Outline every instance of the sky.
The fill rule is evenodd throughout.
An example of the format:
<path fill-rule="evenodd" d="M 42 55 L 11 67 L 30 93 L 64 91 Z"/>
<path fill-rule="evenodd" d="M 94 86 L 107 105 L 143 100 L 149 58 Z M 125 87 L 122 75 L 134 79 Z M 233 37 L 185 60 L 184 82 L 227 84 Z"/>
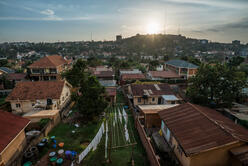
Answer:
<path fill-rule="evenodd" d="M 93 40 L 115 40 L 115 35 L 120 34 L 124 37 L 128 37 L 138 34 L 162 33 L 171 34 L 181 34 L 187 37 L 202 39 L 206 39 L 219 42 L 230 42 L 233 40 L 239 40 L 243 43 L 248 43 L 248 0 L 0 0 L 0 42 L 28 41 L 33 42 L 79 41 L 83 41 L 91 40 L 91 33 Z"/>

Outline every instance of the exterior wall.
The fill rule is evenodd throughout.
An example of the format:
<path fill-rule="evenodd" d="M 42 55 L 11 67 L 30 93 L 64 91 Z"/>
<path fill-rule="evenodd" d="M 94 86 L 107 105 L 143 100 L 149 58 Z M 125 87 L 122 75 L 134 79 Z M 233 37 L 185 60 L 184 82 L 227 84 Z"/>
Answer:
<path fill-rule="evenodd" d="M 134 95 L 133 100 L 134 106 L 139 105 L 145 105 L 152 104 L 150 105 L 157 104 L 158 104 L 158 96 L 150 97 L 149 97 L 146 99 L 143 98 L 143 97 L 135 97 Z M 140 98 L 141 100 L 141 102 L 138 102 L 138 99 Z M 154 97 L 154 101 L 152 100 Z"/>
<path fill-rule="evenodd" d="M 237 147 L 243 144 L 245 144 L 241 142 L 240 142 L 227 146 L 213 150 L 201 153 L 197 155 L 191 157 L 191 162 L 190 166 L 210 166 L 214 165 L 219 166 L 226 166 L 231 165 L 232 161 L 231 156 L 229 152 L 229 150 L 235 147 Z M 206 161 L 207 158 L 207 163 Z M 235 166 L 237 166 L 236 164 Z"/>
<path fill-rule="evenodd" d="M 0 155 L 0 164 L 1 162 L 1 158 L 4 165 L 9 165 L 15 158 L 15 156 L 16 158 L 21 151 L 22 153 L 22 151 L 26 144 L 26 139 L 24 129 L 23 129 L 15 139 L 4 149 Z"/>
<path fill-rule="evenodd" d="M 169 132 L 171 134 L 168 134 L 166 125 L 162 123 L 161 127 L 163 135 L 165 138 L 165 139 L 173 150 L 178 159 L 181 163 L 184 166 L 226 166 L 233 165 L 230 163 L 234 162 L 232 163 L 236 164 L 236 161 L 232 160 L 232 158 L 229 152 L 229 150 L 235 147 L 238 147 L 246 143 L 240 142 L 229 145 L 224 146 L 216 149 L 211 150 L 187 157 L 178 143 L 174 136 Z M 169 137 L 167 136 L 170 135 Z"/>
<path fill-rule="evenodd" d="M 11 107 L 12 110 L 18 113 L 25 113 L 29 112 L 33 110 L 33 108 L 32 104 L 35 104 L 36 102 L 37 101 L 32 101 L 28 100 L 24 101 L 18 100 L 20 101 L 15 100 L 11 100 L 13 101 L 10 101 Z M 47 104 L 47 99 L 39 99 L 39 101 L 45 105 Z M 54 104 L 51 109 L 57 109 L 57 104 Z M 18 108 L 17 109 L 16 104 L 20 104 L 20 107 Z M 56 99 L 53 99 L 53 103 L 54 102 L 58 103 Z"/>
<path fill-rule="evenodd" d="M 153 148 L 151 144 L 150 138 L 146 136 L 146 134 L 143 127 L 140 122 L 139 118 L 137 118 L 136 121 L 136 126 L 142 143 L 146 151 L 148 159 L 149 159 L 150 163 L 151 166 L 160 166 L 159 159 L 157 155 L 155 153 Z"/>
<path fill-rule="evenodd" d="M 153 113 L 155 114 L 144 114 L 145 122 L 145 128 L 160 127 L 161 125 L 161 121 L 159 116 L 158 113 Z"/>
<path fill-rule="evenodd" d="M 58 106 L 59 109 L 63 107 L 70 98 L 71 94 L 70 89 L 67 84 L 66 82 L 65 84 L 62 91 L 60 98 L 60 103 L 59 101 L 60 104 Z"/>

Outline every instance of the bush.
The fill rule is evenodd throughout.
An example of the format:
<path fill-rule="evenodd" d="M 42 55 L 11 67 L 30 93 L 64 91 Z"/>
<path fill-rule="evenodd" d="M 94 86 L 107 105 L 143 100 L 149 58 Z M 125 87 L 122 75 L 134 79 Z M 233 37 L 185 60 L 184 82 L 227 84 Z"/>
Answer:
<path fill-rule="evenodd" d="M 49 118 L 43 118 L 45 119 L 41 119 L 39 122 L 39 125 L 41 129 L 45 127 L 50 120 Z"/>

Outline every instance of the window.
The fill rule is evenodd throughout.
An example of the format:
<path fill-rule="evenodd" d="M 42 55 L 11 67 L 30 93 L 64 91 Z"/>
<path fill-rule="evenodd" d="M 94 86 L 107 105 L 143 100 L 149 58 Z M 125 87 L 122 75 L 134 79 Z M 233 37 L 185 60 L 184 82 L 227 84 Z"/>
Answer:
<path fill-rule="evenodd" d="M 67 91 L 66 96 L 68 96 L 68 92 Z"/>
<path fill-rule="evenodd" d="M 152 98 L 153 103 L 155 100 L 155 98 Z"/>
<path fill-rule="evenodd" d="M 20 103 L 16 104 L 16 108 L 20 108 L 22 106 L 19 104 Z"/>
<path fill-rule="evenodd" d="M 141 102 L 141 98 L 138 98 L 138 102 L 140 103 Z"/>
<path fill-rule="evenodd" d="M 36 105 L 34 104 L 36 103 L 32 103 L 32 106 Z"/>
<path fill-rule="evenodd" d="M 175 104 L 175 101 L 171 101 L 171 104 Z"/>

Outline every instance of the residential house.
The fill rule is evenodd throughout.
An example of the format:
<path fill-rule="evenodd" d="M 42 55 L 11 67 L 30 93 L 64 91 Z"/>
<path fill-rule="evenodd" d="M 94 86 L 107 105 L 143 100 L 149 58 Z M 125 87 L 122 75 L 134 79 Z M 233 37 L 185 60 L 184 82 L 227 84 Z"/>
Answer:
<path fill-rule="evenodd" d="M 70 91 L 71 85 L 65 81 L 39 81 L 33 82 L 29 81 L 27 82 L 19 82 L 6 99 L 6 101 L 10 102 L 11 106 L 13 112 L 23 114 L 31 111 L 38 110 L 45 110 L 50 109 L 54 110 L 61 109 L 66 105 L 67 105 L 70 100 L 71 93 Z"/>
<path fill-rule="evenodd" d="M 13 165 L 13 162 L 18 158 L 21 153 L 23 153 L 23 150 L 26 145 L 26 140 L 25 131 L 24 131 L 30 122 L 28 119 L 14 115 L 8 112 L 2 111 L 0 110 L 0 161 L 0 166 L 8 166 Z"/>
<path fill-rule="evenodd" d="M 138 105 L 137 107 L 140 113 L 141 114 L 139 115 L 144 117 L 144 124 L 145 128 L 151 128 L 155 127 L 159 128 L 161 125 L 161 120 L 158 114 L 158 112 L 163 110 L 179 105 L 177 104 L 165 104 L 163 105 Z"/>
<path fill-rule="evenodd" d="M 114 80 L 115 76 L 115 75 L 114 71 L 95 71 L 93 74 L 100 80 Z"/>
<path fill-rule="evenodd" d="M 172 79 L 176 80 L 181 78 L 176 72 L 169 70 L 165 70 L 167 71 L 150 71 L 147 73 L 147 77 L 152 80 L 165 80 Z"/>
<path fill-rule="evenodd" d="M 128 95 L 132 102 L 133 102 L 134 106 L 139 105 L 150 105 L 155 104 L 153 105 L 162 104 L 177 104 L 181 102 L 181 98 L 180 97 L 175 95 L 168 83 L 163 83 L 161 84 L 131 84 L 128 88 Z M 169 100 L 167 100 L 168 98 L 169 95 Z"/>
<path fill-rule="evenodd" d="M 71 67 L 70 66 L 71 62 L 66 60 L 61 56 L 57 55 L 53 55 L 51 56 L 47 56 L 40 59 L 29 66 L 28 67 L 28 75 L 31 80 L 36 81 L 41 81 L 58 80 L 62 78 L 60 76 L 61 72 Z"/>
<path fill-rule="evenodd" d="M 106 93 L 106 97 L 105 97 L 107 101 L 108 101 L 113 104 L 116 103 L 116 89 L 117 83 L 116 85 L 116 80 L 99 80 L 100 84 L 105 87 Z"/>
<path fill-rule="evenodd" d="M 171 60 L 166 62 L 165 63 L 165 69 L 169 69 L 177 73 L 178 75 L 183 77 L 187 79 L 195 75 L 197 71 L 198 67 L 198 66 L 195 65 L 186 61 L 182 60 Z"/>
<path fill-rule="evenodd" d="M 174 107 L 163 110 L 158 113 L 162 121 L 161 126 L 162 135 L 169 145 L 177 157 L 180 162 L 183 166 L 225 166 L 229 165 L 238 166 L 246 165 L 248 161 L 247 155 L 248 153 L 248 149 L 246 144 L 248 141 L 248 130 L 238 125 L 218 112 L 212 109 L 189 103 L 185 103 Z M 235 148 L 242 148 L 246 146 L 246 151 L 240 151 Z M 240 156 L 239 157 L 237 151 L 239 151 Z"/>
<path fill-rule="evenodd" d="M 122 74 L 120 77 L 120 84 L 123 85 L 128 81 L 132 81 L 141 80 L 146 78 L 144 74 L 140 73 L 141 74 Z"/>

